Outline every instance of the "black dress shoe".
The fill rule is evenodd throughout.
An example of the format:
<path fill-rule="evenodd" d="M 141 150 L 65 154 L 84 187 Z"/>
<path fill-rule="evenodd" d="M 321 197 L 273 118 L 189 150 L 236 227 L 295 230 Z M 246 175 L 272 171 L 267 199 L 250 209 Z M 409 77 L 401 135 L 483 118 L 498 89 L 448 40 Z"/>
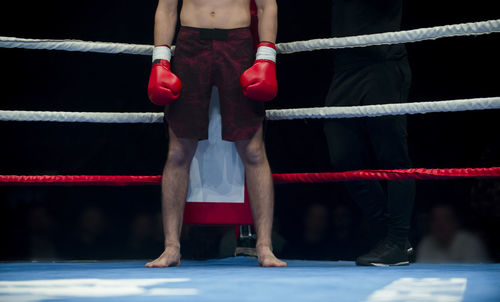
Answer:
<path fill-rule="evenodd" d="M 363 266 L 396 266 L 409 265 L 409 255 L 413 253 L 413 249 L 408 241 L 404 246 L 401 246 L 392 241 L 388 239 L 384 239 L 377 244 L 370 252 L 361 256 L 356 259 L 356 265 Z"/>

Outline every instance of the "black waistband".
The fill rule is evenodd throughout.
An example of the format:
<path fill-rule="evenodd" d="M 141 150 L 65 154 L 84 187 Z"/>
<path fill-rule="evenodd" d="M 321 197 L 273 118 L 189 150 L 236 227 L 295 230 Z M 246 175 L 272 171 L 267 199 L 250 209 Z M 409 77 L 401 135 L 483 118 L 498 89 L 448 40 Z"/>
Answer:
<path fill-rule="evenodd" d="M 206 28 L 200 28 L 185 26 L 181 26 L 181 30 L 183 29 L 199 31 L 200 39 L 207 40 L 227 40 L 230 33 L 231 33 L 242 30 L 249 30 L 249 27 L 236 28 L 232 29 L 226 29 L 212 28 L 214 29 Z"/>

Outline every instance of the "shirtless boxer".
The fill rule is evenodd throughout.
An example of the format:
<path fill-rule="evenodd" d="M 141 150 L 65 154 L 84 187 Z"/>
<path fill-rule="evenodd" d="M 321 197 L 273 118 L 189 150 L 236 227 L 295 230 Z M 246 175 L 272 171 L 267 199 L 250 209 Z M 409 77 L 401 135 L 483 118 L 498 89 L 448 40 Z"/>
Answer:
<path fill-rule="evenodd" d="M 262 101 L 272 100 L 277 92 L 275 65 L 276 50 L 274 45 L 277 31 L 277 5 L 275 0 L 256 0 L 258 16 L 258 30 L 260 41 L 256 55 L 249 26 L 251 22 L 250 0 L 184 0 L 180 14 L 181 27 L 177 37 L 175 54 L 172 58 L 172 68 L 170 72 L 171 46 L 176 29 L 178 0 L 159 0 L 155 18 L 153 62 L 148 91 L 151 101 L 158 105 L 165 105 L 165 121 L 168 125 L 169 149 L 162 180 L 162 208 L 165 242 L 165 250 L 157 259 L 146 264 L 147 267 L 167 267 L 180 265 L 180 234 L 189 178 L 190 164 L 196 150 L 198 140 L 208 138 L 208 109 L 212 86 L 217 86 L 219 90 L 222 121 L 222 139 L 234 142 L 245 168 L 245 175 L 257 236 L 256 250 L 259 265 L 266 267 L 287 265 L 276 258 L 272 252 L 271 235 L 274 197 L 272 178 L 264 147 L 262 125 L 265 114 Z"/>

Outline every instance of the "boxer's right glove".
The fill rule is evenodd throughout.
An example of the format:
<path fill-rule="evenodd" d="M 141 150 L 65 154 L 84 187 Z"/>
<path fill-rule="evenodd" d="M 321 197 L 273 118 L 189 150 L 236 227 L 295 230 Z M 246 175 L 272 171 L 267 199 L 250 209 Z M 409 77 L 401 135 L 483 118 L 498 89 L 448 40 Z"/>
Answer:
<path fill-rule="evenodd" d="M 181 82 L 177 76 L 170 71 L 170 67 L 171 51 L 169 46 L 156 46 L 153 51 L 153 64 L 149 80 L 148 89 L 148 95 L 152 103 L 162 106 L 167 105 L 177 99 L 180 93 L 182 86 Z"/>

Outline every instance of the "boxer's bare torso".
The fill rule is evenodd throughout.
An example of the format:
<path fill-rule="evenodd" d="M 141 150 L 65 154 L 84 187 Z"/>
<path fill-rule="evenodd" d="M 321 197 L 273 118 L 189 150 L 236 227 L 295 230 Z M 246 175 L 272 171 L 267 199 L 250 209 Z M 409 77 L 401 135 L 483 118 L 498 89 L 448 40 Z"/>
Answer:
<path fill-rule="evenodd" d="M 180 25 L 201 28 L 218 28 L 227 29 L 247 27 L 250 25 L 250 0 L 184 0 L 183 3 L 180 14 Z"/>
<path fill-rule="evenodd" d="M 180 14 L 180 24 L 184 26 L 203 28 L 209 28 L 232 29 L 246 27 L 250 26 L 251 15 L 250 12 L 250 0 L 184 0 L 182 6 Z M 178 18 L 178 9 L 179 0 L 159 0 L 155 16 L 155 45 L 172 45 Z M 275 0 L 256 0 L 259 21 L 258 28 L 259 39 L 263 41 L 275 42 L 277 29 L 277 5 Z"/>

